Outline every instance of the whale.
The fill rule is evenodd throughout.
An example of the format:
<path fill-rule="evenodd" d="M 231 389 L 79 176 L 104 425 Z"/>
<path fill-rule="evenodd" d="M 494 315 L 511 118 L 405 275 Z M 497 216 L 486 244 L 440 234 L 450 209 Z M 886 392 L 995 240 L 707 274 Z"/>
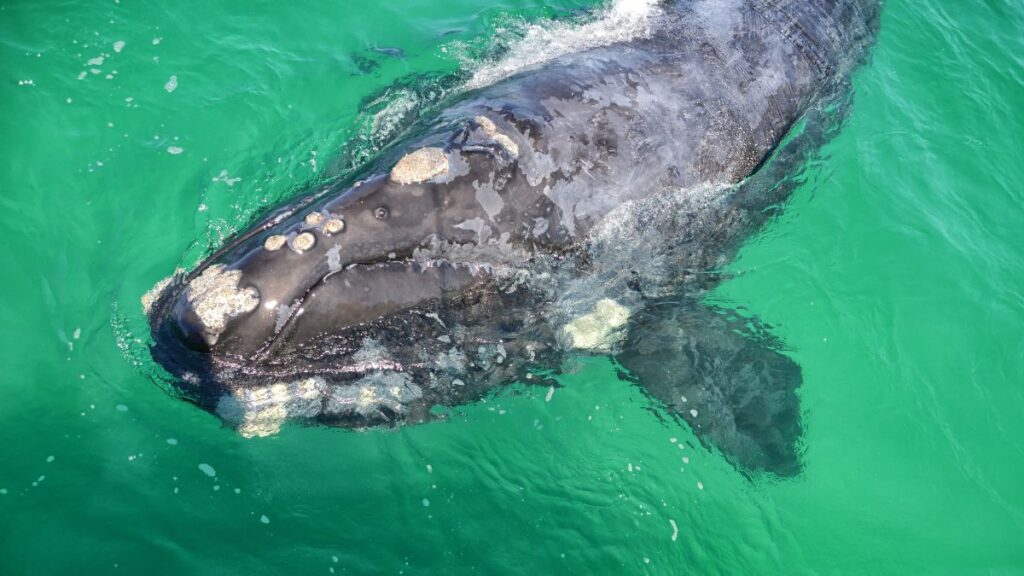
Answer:
<path fill-rule="evenodd" d="M 729 277 L 726 268 L 743 243 L 780 212 L 805 177 L 807 163 L 840 128 L 852 105 L 851 74 L 865 61 L 877 32 L 881 5 L 875 0 L 676 0 L 659 4 L 644 35 L 563 55 L 454 96 L 422 118 L 352 176 L 307 190 L 261 216 L 252 226 L 230 238 L 190 271 L 172 274 L 142 298 L 151 331 L 150 353 L 181 397 L 216 415 L 244 436 L 274 435 L 286 421 L 354 428 L 422 423 L 446 417 L 448 408 L 476 402 L 508 384 L 558 386 L 552 375 L 581 355 L 609 356 L 624 382 L 638 386 L 660 408 L 745 473 L 799 474 L 802 467 L 801 370 L 768 325 L 738 308 L 708 303 L 707 293 Z"/>

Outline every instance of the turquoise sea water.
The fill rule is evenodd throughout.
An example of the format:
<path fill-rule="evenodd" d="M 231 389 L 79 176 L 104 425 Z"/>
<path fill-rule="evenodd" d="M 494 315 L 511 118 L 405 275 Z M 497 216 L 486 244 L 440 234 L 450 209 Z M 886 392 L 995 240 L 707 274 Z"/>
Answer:
<path fill-rule="evenodd" d="M 177 266 L 189 266 L 269 205 L 361 163 L 407 122 L 468 80 L 530 55 L 516 40 L 527 34 L 549 49 L 571 35 L 592 3 L 581 1 L 294 3 L 121 2 L 6 2 L 0 5 L 0 275 L 0 574 L 562 574 L 1024 574 L 1024 121 L 1024 6 L 1017 2 L 888 2 L 871 62 L 854 76 L 855 108 L 839 136 L 825 147 L 784 214 L 745 246 L 711 299 L 764 319 L 803 368 L 804 471 L 798 478 L 749 480 L 617 377 L 611 360 L 591 357 L 563 377 L 549 401 L 546 388 L 513 387 L 438 424 L 362 432 L 290 426 L 274 437 L 247 440 L 153 382 L 139 297 Z"/>

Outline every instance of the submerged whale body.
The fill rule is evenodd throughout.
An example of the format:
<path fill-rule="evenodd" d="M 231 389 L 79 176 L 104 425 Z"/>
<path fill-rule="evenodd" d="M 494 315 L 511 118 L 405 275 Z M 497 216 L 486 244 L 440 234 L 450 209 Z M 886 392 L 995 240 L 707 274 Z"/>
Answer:
<path fill-rule="evenodd" d="M 642 38 L 566 55 L 463 95 L 363 170 L 362 180 L 329 186 L 272 212 L 254 227 L 238 235 L 191 272 L 162 283 L 146 302 L 154 341 L 151 354 L 173 375 L 182 394 L 250 436 L 274 433 L 286 419 L 353 427 L 428 420 L 434 407 L 471 403 L 503 383 L 538 381 L 534 371 L 556 368 L 568 352 L 613 354 L 624 374 L 742 469 L 798 473 L 800 369 L 754 320 L 701 304 L 700 296 L 722 279 L 717 272 L 746 238 L 766 221 L 794 187 L 799 166 L 834 130 L 845 108 L 845 79 L 874 37 L 879 7 L 874 0 L 680 0 L 663 6 Z"/>

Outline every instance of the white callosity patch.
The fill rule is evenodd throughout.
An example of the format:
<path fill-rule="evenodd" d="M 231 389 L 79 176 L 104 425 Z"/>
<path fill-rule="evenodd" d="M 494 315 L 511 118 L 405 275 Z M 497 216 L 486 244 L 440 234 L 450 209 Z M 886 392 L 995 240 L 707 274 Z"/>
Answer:
<path fill-rule="evenodd" d="M 277 433 L 285 419 L 312 418 L 320 414 L 327 388 L 326 380 L 314 377 L 287 383 L 277 383 L 269 386 L 237 389 L 230 394 L 222 396 L 215 411 L 226 421 L 236 426 L 239 433 L 246 437 L 265 436 Z"/>
<path fill-rule="evenodd" d="M 413 383 L 411 376 L 405 373 L 390 371 L 379 371 L 367 375 L 351 384 L 337 387 L 329 395 L 324 413 L 333 416 L 360 416 L 374 421 L 385 414 L 381 410 L 386 409 L 395 414 L 406 414 L 410 403 L 421 398 L 423 394 L 422 388 Z"/>
<path fill-rule="evenodd" d="M 519 149 L 518 144 L 507 135 L 499 131 L 492 120 L 484 116 L 476 116 L 474 120 L 488 136 L 501 146 L 514 158 L 518 157 L 519 153 Z"/>
<path fill-rule="evenodd" d="M 305 225 L 309 227 L 314 227 L 318 226 L 323 222 L 325 217 L 322 213 L 318 212 L 309 212 L 304 218 Z"/>
<path fill-rule="evenodd" d="M 264 249 L 270 251 L 274 251 L 278 250 L 285 245 L 287 241 L 287 237 L 283 235 L 278 234 L 267 237 L 264 242 Z"/>
<path fill-rule="evenodd" d="M 290 245 L 295 252 L 300 254 L 309 250 L 312 249 L 315 244 L 316 240 L 314 235 L 308 232 L 303 232 L 294 237 L 291 241 Z"/>
<path fill-rule="evenodd" d="M 570 347 L 580 349 L 597 351 L 610 349 L 615 342 L 615 337 L 628 320 L 630 315 L 629 310 L 624 306 L 611 299 L 606 298 L 597 302 L 591 312 L 572 321 L 564 327 L 564 336 Z"/>
<path fill-rule="evenodd" d="M 158 301 L 165 291 L 175 278 L 184 273 L 184 269 L 178 267 L 173 274 L 159 281 L 148 291 L 141 297 L 141 303 L 145 314 L 149 315 L 152 310 L 152 306 Z"/>
<path fill-rule="evenodd" d="M 449 161 L 443 150 L 435 147 L 426 147 L 414 151 L 402 157 L 391 170 L 390 176 L 391 180 L 399 184 L 409 184 L 423 182 L 440 175 L 446 174 L 449 169 Z"/>
<path fill-rule="evenodd" d="M 229 319 L 253 310 L 259 305 L 259 292 L 252 287 L 242 289 L 238 286 L 242 273 L 238 270 L 226 270 L 223 264 L 213 264 L 189 283 L 184 295 L 205 328 L 205 336 L 208 342 L 214 343 L 219 335 L 225 328 Z"/>
<path fill-rule="evenodd" d="M 344 221 L 339 218 L 330 218 L 324 223 L 323 227 L 323 231 L 328 234 L 337 234 L 343 231 L 345 226 Z"/>

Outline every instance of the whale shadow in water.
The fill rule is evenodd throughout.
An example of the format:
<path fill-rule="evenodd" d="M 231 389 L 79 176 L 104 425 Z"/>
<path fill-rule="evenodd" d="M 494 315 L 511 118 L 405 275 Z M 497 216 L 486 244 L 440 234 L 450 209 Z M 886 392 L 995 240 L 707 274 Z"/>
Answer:
<path fill-rule="evenodd" d="M 623 369 L 620 376 L 638 386 L 675 418 L 684 421 L 709 449 L 716 448 L 735 465 L 748 474 L 764 471 L 781 476 L 796 476 L 801 470 L 799 446 L 803 430 L 797 389 L 802 383 L 801 369 L 797 363 L 779 351 L 780 343 L 767 334 L 757 321 L 742 317 L 733 311 L 709 307 L 698 303 L 669 300 L 651 304 L 633 320 L 623 350 L 615 358 Z"/>

